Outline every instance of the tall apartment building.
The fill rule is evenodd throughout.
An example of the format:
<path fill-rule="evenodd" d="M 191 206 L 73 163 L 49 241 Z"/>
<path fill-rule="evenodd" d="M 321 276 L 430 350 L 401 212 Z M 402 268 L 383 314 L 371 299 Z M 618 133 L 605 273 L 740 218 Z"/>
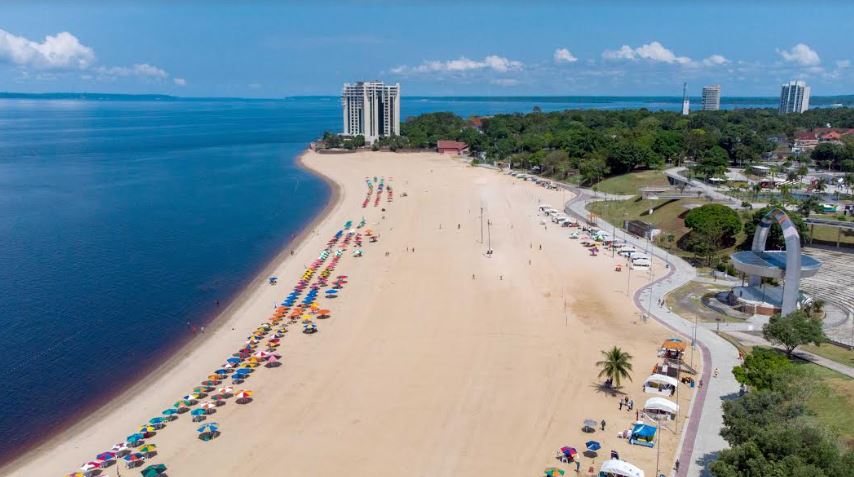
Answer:
<path fill-rule="evenodd" d="M 803 81 L 796 81 L 794 80 L 782 85 L 779 108 L 779 114 L 796 113 L 802 113 L 809 108 L 810 87 Z"/>
<path fill-rule="evenodd" d="M 702 111 L 716 111 L 720 110 L 720 85 L 713 85 L 709 86 L 705 86 L 702 91 Z"/>
<path fill-rule="evenodd" d="M 367 144 L 373 143 L 377 138 L 384 136 L 398 135 L 400 131 L 400 84 L 386 85 L 382 82 L 376 81 L 360 82 L 352 84 L 345 82 L 342 95 L 343 121 L 343 134 L 349 136 L 363 135 Z"/>

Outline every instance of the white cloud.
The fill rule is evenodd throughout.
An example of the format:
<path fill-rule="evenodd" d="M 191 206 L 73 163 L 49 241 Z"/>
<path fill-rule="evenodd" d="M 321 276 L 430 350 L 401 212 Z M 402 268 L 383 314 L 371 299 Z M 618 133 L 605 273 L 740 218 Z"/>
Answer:
<path fill-rule="evenodd" d="M 53 36 L 48 35 L 42 42 L 36 42 L 0 29 L 0 63 L 4 62 L 16 65 L 41 69 L 85 69 L 95 61 L 95 55 L 92 49 L 84 45 L 74 36 L 67 32 L 61 32 Z"/>
<path fill-rule="evenodd" d="M 640 59 L 655 62 L 661 62 L 671 64 L 693 64 L 692 60 L 688 57 L 678 56 L 672 51 L 666 48 L 658 41 L 653 42 L 633 48 L 628 45 L 623 45 L 619 50 L 605 50 L 602 54 L 602 58 L 610 60 L 636 60 Z"/>
<path fill-rule="evenodd" d="M 850 67 L 851 63 L 850 60 L 837 60 L 836 63 L 837 68 L 846 68 Z"/>
<path fill-rule="evenodd" d="M 556 63 L 572 63 L 578 61 L 578 58 L 573 55 L 568 49 L 564 48 L 556 49 L 553 55 L 554 61 Z"/>
<path fill-rule="evenodd" d="M 820 58 L 816 51 L 812 49 L 807 45 L 800 42 L 789 50 L 777 50 L 777 53 L 782 56 L 785 61 L 804 66 L 815 66 L 820 64 L 821 62 Z"/>
<path fill-rule="evenodd" d="M 524 66 L 521 62 L 494 55 L 490 55 L 479 61 L 469 59 L 465 57 L 461 57 L 457 59 L 444 61 L 435 61 L 437 60 L 426 61 L 419 65 L 412 67 L 404 65 L 392 68 L 391 72 L 397 74 L 424 73 L 441 72 L 461 72 L 475 70 L 482 70 L 486 69 L 498 72 L 504 72 L 521 70 Z"/>
<path fill-rule="evenodd" d="M 723 56 L 718 54 L 714 54 L 704 59 L 703 59 L 702 63 L 707 66 L 713 66 L 724 65 L 730 62 Z"/>
<path fill-rule="evenodd" d="M 108 77 L 129 77 L 131 76 L 164 79 L 168 77 L 169 75 L 166 71 L 157 67 L 144 63 L 142 64 L 138 64 L 128 67 L 107 67 L 101 66 L 94 69 L 100 75 Z"/>
<path fill-rule="evenodd" d="M 490 84 L 507 87 L 511 86 L 515 86 L 521 83 L 519 80 L 510 78 L 499 78 L 490 80 Z"/>
<path fill-rule="evenodd" d="M 47 70 L 61 73 L 73 70 L 84 70 L 80 77 L 84 80 L 111 80 L 132 77 L 162 80 L 169 78 L 170 74 L 161 68 L 147 63 L 138 63 L 131 66 L 112 66 L 96 65 L 96 56 L 93 49 L 82 44 L 75 36 L 68 32 L 60 32 L 53 36 L 48 35 L 41 43 L 23 37 L 14 35 L 0 28 L 0 64 L 7 63 L 20 67 L 25 74 L 28 69 Z M 33 77 L 37 79 L 55 81 L 60 79 L 59 75 L 41 73 Z M 187 82 L 181 78 L 173 78 L 174 85 L 185 86 Z"/>

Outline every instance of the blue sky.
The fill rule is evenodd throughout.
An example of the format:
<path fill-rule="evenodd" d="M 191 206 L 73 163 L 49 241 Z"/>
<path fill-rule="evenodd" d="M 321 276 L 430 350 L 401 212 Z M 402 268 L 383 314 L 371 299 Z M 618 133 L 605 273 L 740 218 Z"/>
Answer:
<path fill-rule="evenodd" d="M 854 94 L 854 2 L 760 2 L 747 6 L 737 2 L 614 2 L 526 1 L 520 7 L 508 2 L 466 1 L 410 2 L 398 1 L 338 2 L 324 0 L 287 3 L 169 2 L 124 3 L 55 1 L 0 3 L 0 91 L 32 92 L 87 91 L 122 93 L 160 93 L 190 96 L 280 97 L 292 95 L 337 94 L 343 82 L 369 78 L 401 83 L 404 95 L 680 95 L 682 81 L 688 81 L 691 94 L 697 95 L 703 84 L 721 83 L 723 96 L 776 96 L 781 82 L 797 78 L 808 80 L 814 95 Z"/>

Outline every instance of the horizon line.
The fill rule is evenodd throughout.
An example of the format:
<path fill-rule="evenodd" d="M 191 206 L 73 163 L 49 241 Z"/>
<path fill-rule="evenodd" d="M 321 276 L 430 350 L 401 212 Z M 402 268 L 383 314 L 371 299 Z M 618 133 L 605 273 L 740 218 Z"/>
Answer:
<path fill-rule="evenodd" d="M 277 97 L 212 96 L 184 96 L 162 93 L 109 93 L 89 91 L 73 92 L 65 92 L 61 91 L 36 93 L 30 92 L 0 91 L 0 99 L 32 98 L 56 96 L 92 96 L 164 99 L 185 100 L 239 100 L 262 101 L 278 101 L 301 98 L 338 98 L 341 94 L 320 94 L 288 95 Z M 492 94 L 440 95 L 421 94 L 401 97 L 446 99 L 451 98 L 670 98 L 682 101 L 682 95 L 657 95 L 653 94 L 639 95 L 606 94 L 592 95 L 554 94 L 512 94 L 496 95 Z M 743 95 L 721 96 L 721 103 L 730 100 L 759 99 L 778 100 L 778 96 Z M 821 95 L 811 95 L 811 99 L 828 98 L 839 98 L 854 97 L 854 92 L 845 94 Z M 689 96 L 690 99 L 701 98 L 701 94 L 696 96 Z"/>

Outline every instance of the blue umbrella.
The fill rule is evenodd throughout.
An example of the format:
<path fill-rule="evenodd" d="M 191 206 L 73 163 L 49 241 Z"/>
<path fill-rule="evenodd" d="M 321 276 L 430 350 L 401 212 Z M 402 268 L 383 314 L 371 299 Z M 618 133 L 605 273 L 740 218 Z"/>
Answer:
<path fill-rule="evenodd" d="M 588 450 L 593 452 L 598 451 L 601 447 L 600 443 L 596 441 L 589 441 L 585 444 Z"/>
<path fill-rule="evenodd" d="M 233 358 L 229 358 L 225 361 L 231 364 L 235 364 L 240 363 L 241 360 L 240 359 L 236 357 L 231 357 Z"/>
<path fill-rule="evenodd" d="M 161 424 L 165 422 L 166 420 L 165 418 L 161 417 L 156 417 L 149 420 L 150 425 L 151 424 Z"/>
<path fill-rule="evenodd" d="M 163 411 L 162 414 L 166 416 L 171 416 L 177 414 L 178 412 L 176 409 L 172 408 L 171 408 Z"/>
<path fill-rule="evenodd" d="M 338 290 L 332 289 L 326 291 L 327 294 L 334 294 L 338 293 Z"/>
<path fill-rule="evenodd" d="M 196 416 L 205 415 L 207 414 L 206 410 L 199 408 L 195 409 L 194 409 L 191 411 L 191 415 Z"/>
<path fill-rule="evenodd" d="M 250 373 L 253 371 L 249 368 L 240 368 L 236 370 L 235 374 L 241 375 Z"/>
<path fill-rule="evenodd" d="M 226 369 L 219 369 L 214 372 L 214 373 L 220 375 L 227 375 L 231 373 L 231 371 Z"/>
<path fill-rule="evenodd" d="M 216 432 L 218 431 L 218 424 L 213 422 L 209 423 L 204 424 L 197 429 L 197 432 L 201 433 Z"/>
<path fill-rule="evenodd" d="M 139 441 L 144 439 L 144 435 L 139 433 L 134 433 L 136 434 L 129 435 L 125 440 L 129 443 L 135 443 Z"/>

